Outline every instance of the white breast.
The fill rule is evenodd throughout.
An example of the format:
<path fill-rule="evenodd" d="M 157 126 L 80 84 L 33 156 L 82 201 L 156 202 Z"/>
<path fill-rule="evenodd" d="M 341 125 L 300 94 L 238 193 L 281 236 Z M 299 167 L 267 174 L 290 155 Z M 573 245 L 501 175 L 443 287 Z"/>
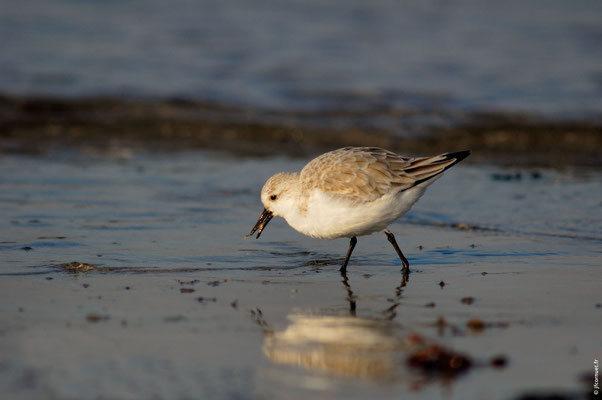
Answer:
<path fill-rule="evenodd" d="M 297 208 L 284 216 L 288 224 L 297 231 L 311 237 L 330 239 L 342 237 L 363 236 L 386 229 L 388 225 L 407 212 L 420 197 L 428 185 L 421 184 L 405 191 L 388 193 L 376 200 L 367 202 L 352 202 L 344 198 L 331 195 L 319 189 L 314 189 L 309 196 L 306 209 Z"/>

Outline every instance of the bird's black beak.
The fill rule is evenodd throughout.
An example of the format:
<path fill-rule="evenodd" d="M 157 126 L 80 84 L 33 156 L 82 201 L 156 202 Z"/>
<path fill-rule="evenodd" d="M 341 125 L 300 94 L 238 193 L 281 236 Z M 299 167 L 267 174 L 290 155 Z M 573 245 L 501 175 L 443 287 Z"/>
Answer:
<path fill-rule="evenodd" d="M 264 209 L 259 219 L 249 234 L 244 237 L 247 238 L 251 236 L 257 231 L 258 231 L 256 238 L 257 240 L 269 222 L 273 217 L 273 213 L 272 212 L 267 210 L 268 209 Z"/>

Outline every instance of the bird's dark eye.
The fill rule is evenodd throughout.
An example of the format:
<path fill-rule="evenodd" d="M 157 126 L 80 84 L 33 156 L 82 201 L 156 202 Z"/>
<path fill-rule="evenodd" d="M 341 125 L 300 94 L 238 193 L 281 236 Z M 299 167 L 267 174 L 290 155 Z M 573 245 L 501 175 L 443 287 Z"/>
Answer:
<path fill-rule="evenodd" d="M 277 199 L 277 195 L 272 195 L 271 194 L 270 199 L 273 201 Z"/>

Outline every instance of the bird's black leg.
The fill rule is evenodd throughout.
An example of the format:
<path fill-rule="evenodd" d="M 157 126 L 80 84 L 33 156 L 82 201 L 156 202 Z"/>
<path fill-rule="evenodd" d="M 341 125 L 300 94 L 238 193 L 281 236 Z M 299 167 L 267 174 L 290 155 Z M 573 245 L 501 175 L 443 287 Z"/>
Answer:
<path fill-rule="evenodd" d="M 388 240 L 392 245 L 397 253 L 399 257 L 402 262 L 403 266 L 402 272 L 405 274 L 409 274 L 409 263 L 406 258 L 403 254 L 398 245 L 394 236 L 392 232 L 385 230 L 384 232 L 386 235 Z"/>
<path fill-rule="evenodd" d="M 348 264 L 350 257 L 357 242 L 357 238 L 355 236 L 351 238 L 349 248 L 340 270 L 341 273 L 344 274 L 346 273 L 347 264 Z"/>

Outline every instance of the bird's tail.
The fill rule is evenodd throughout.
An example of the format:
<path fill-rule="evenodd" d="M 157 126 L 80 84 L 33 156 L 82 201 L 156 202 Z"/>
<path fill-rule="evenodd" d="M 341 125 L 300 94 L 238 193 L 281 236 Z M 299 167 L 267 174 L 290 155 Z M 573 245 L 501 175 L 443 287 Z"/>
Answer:
<path fill-rule="evenodd" d="M 417 158 L 413 161 L 409 167 L 405 168 L 404 172 L 414 177 L 416 181 L 413 186 L 423 183 L 439 175 L 449 168 L 463 160 L 471 154 L 470 150 L 456 152 L 443 154 L 431 157 Z"/>

